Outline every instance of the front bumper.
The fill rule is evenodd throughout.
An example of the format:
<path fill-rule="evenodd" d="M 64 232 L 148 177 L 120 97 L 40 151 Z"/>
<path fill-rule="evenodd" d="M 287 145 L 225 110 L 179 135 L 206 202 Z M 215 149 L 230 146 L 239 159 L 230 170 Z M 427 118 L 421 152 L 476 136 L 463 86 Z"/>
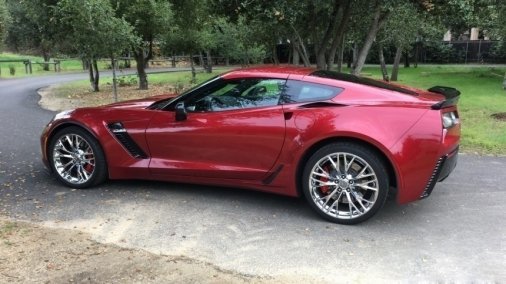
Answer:
<path fill-rule="evenodd" d="M 457 165 L 458 157 L 458 146 L 455 150 L 448 154 L 441 157 L 437 162 L 433 172 L 427 184 L 425 189 L 420 196 L 420 200 L 421 199 L 428 197 L 432 192 L 437 182 L 442 181 L 448 177 Z"/>

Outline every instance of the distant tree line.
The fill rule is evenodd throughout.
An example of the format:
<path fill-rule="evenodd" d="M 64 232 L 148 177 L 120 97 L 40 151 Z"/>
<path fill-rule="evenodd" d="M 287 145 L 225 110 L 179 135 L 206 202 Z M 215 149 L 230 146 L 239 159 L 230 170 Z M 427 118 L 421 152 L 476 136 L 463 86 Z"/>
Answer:
<path fill-rule="evenodd" d="M 277 44 L 289 44 L 289 60 L 291 64 L 306 65 L 315 64 L 318 69 L 342 70 L 344 62 L 348 61 L 353 74 L 359 75 L 372 49 L 379 61 L 385 79 L 396 80 L 401 58 L 414 48 L 430 41 L 440 40 L 446 29 L 458 34 L 472 27 L 478 27 L 497 39 L 506 39 L 506 1 L 500 0 L 279 0 L 274 1 L 232 0 L 0 0 L 0 40 L 10 51 L 36 53 L 48 61 L 57 54 L 80 57 L 89 66 L 90 83 L 94 90 L 98 90 L 99 74 L 97 67 L 97 59 L 106 57 L 112 60 L 126 54 L 131 54 L 136 61 L 140 89 L 148 89 L 148 82 L 145 68 L 157 49 L 162 55 L 191 54 L 205 54 L 208 60 L 207 71 L 212 71 L 212 55 L 246 64 L 269 61 L 275 64 L 279 63 Z M 394 50 L 392 74 L 388 74 L 384 50 Z M 352 54 L 346 59 L 345 54 Z"/>

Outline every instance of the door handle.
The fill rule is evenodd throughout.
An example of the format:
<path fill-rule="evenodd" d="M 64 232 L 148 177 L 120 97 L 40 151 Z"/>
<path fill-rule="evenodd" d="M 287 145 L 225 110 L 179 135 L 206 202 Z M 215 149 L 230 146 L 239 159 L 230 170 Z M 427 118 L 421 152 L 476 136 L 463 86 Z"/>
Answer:
<path fill-rule="evenodd" d="M 284 112 L 284 116 L 285 120 L 290 120 L 292 118 L 293 114 L 293 112 L 289 111 L 288 112 Z"/>

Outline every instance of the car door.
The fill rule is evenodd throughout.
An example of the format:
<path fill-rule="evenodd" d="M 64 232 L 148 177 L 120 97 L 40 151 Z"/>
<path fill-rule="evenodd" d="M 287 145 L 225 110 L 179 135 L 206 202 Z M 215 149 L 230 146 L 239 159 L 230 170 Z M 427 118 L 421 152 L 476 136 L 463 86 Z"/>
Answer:
<path fill-rule="evenodd" d="M 265 177 L 276 162 L 284 142 L 285 132 L 285 121 L 282 107 L 279 103 L 281 93 L 285 83 L 285 79 L 268 79 L 248 78 L 232 80 L 217 79 L 210 88 L 205 86 L 176 101 L 164 111 L 159 111 L 153 118 L 146 132 L 146 136 L 151 155 L 150 172 L 156 175 L 177 175 L 234 179 L 256 180 Z M 180 121 L 176 120 L 175 104 L 184 105 L 187 112 L 186 118 Z"/>

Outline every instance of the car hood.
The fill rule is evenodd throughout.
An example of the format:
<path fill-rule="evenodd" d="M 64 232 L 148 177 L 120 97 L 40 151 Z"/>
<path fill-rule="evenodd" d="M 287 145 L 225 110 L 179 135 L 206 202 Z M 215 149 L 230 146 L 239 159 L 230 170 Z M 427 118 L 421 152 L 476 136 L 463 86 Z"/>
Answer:
<path fill-rule="evenodd" d="M 156 102 L 164 99 L 176 97 L 178 95 L 174 94 L 165 94 L 163 95 L 155 96 L 146 98 L 119 102 L 103 106 L 102 108 L 117 109 L 132 109 L 145 108 L 151 105 Z"/>

